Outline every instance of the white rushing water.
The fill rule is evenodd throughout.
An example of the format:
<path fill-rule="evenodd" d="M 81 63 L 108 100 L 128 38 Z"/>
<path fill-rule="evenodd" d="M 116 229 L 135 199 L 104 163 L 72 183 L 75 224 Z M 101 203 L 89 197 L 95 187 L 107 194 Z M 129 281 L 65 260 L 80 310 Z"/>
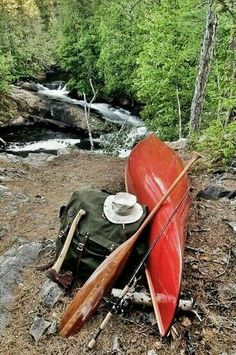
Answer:
<path fill-rule="evenodd" d="M 129 154 L 135 142 L 145 136 L 147 130 L 143 122 L 137 116 L 133 115 L 128 111 L 118 107 L 114 107 L 109 104 L 103 103 L 91 103 L 91 109 L 95 110 L 102 118 L 119 126 L 120 130 L 102 135 L 98 138 L 92 140 L 96 146 L 96 152 L 101 153 L 112 153 L 117 154 L 121 157 L 127 157 Z M 78 136 L 77 134 L 73 133 L 54 132 L 54 130 L 37 128 L 32 127 L 28 130 L 30 131 L 14 133 L 9 132 L 8 136 L 6 138 L 8 144 L 7 147 L 7 151 L 15 154 L 31 152 L 46 152 L 55 151 L 76 145 L 81 149 L 89 149 L 90 145 L 88 138 L 87 138 L 82 135 Z M 38 94 L 46 96 L 49 98 L 74 105 L 84 107 L 85 103 L 83 100 L 79 100 L 73 99 L 68 96 L 69 92 L 66 87 L 66 85 L 59 85 L 58 88 L 51 89 L 41 84 L 37 84 L 38 90 Z M 54 82 L 51 87 L 55 87 Z M 17 135 L 19 139 L 15 139 Z"/>
<path fill-rule="evenodd" d="M 112 105 L 105 103 L 92 103 L 91 108 L 100 113 L 100 114 L 105 120 L 121 125 L 125 124 L 129 127 L 144 127 L 144 123 L 137 116 L 133 115 L 127 110 L 117 107 L 113 107 Z M 69 92 L 66 88 L 66 84 L 64 87 L 60 86 L 56 89 L 50 89 L 38 83 L 39 94 L 43 95 L 66 102 L 84 107 L 85 103 L 83 100 L 79 100 L 73 99 L 68 96 Z"/>
<path fill-rule="evenodd" d="M 136 115 L 132 115 L 129 111 L 122 108 L 116 107 L 106 103 L 92 103 L 91 108 L 99 113 L 106 121 L 114 123 L 121 126 L 121 132 L 125 128 L 129 128 L 129 132 L 124 142 L 124 147 L 119 149 L 119 157 L 127 157 L 129 154 L 133 145 L 137 139 L 144 137 L 147 132 L 147 130 L 143 122 Z M 39 94 L 44 95 L 50 98 L 57 99 L 74 105 L 78 105 L 84 107 L 85 103 L 83 100 L 79 100 L 73 99 L 68 96 L 69 92 L 66 88 L 66 86 L 59 86 L 58 89 L 50 89 L 42 85 L 38 84 Z M 104 141 L 111 135 L 104 135 L 100 138 Z"/>
<path fill-rule="evenodd" d="M 31 152 L 42 150 L 55 150 L 64 149 L 68 147 L 69 146 L 73 146 L 76 144 L 80 143 L 82 141 L 79 139 L 59 139 L 55 138 L 55 139 L 42 140 L 40 141 L 27 143 L 24 147 L 23 145 L 19 144 L 12 145 L 11 150 L 17 152 L 21 152 L 33 151 Z"/>

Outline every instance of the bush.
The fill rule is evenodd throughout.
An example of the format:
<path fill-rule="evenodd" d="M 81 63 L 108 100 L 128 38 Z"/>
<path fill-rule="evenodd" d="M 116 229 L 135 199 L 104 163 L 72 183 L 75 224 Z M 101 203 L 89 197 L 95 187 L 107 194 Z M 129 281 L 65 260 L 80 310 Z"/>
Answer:
<path fill-rule="evenodd" d="M 236 121 L 229 124 L 225 127 L 223 127 L 221 122 L 218 120 L 212 123 L 208 128 L 198 133 L 193 133 L 190 140 L 190 144 L 193 148 L 206 153 L 211 163 L 219 165 L 226 165 L 230 163 L 236 151 Z"/>
<path fill-rule="evenodd" d="M 8 92 L 10 86 L 9 85 L 9 84 L 11 80 L 11 65 L 9 64 L 10 62 L 8 57 L 0 53 L 0 94 L 3 94 Z"/>

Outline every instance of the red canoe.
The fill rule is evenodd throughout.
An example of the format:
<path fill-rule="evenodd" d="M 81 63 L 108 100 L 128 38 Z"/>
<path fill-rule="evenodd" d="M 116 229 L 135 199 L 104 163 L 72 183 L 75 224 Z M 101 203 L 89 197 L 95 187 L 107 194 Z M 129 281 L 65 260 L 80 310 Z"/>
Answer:
<path fill-rule="evenodd" d="M 148 241 L 149 245 L 155 239 L 185 194 L 186 196 L 157 244 L 149 256 L 146 268 L 146 274 L 156 317 L 159 329 L 162 336 L 166 335 L 171 327 L 178 303 L 181 283 L 185 238 L 185 230 L 189 205 L 189 197 L 186 192 L 190 186 L 186 174 L 180 181 L 156 215 L 152 221 L 149 232 Z M 137 196 L 139 202 L 148 206 L 149 212 L 157 204 L 184 167 L 183 163 L 179 156 L 169 147 L 158 139 L 155 135 L 150 135 L 136 146 L 132 151 L 127 163 L 126 170 L 126 189 Z"/>

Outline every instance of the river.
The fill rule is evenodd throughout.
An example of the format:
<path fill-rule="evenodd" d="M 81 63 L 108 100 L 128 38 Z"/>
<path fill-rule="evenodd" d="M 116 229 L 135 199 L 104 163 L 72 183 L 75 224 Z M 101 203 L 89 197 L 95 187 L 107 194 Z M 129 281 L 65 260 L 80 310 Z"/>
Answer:
<path fill-rule="evenodd" d="M 64 149 L 68 147 L 77 147 L 81 149 L 91 149 L 90 140 L 85 135 L 77 133 L 72 130 L 57 130 L 50 128 L 46 128 L 41 124 L 38 125 L 21 127 L 19 128 L 15 127 L 6 131 L 1 133 L 1 137 L 7 142 L 7 147 L 6 151 L 9 153 L 26 156 L 30 153 L 44 152 L 51 154 L 57 154 L 58 149 Z M 91 103 L 91 109 L 98 113 L 104 120 L 111 122 L 120 127 L 116 133 L 104 134 L 97 138 L 93 139 L 94 148 L 97 152 L 102 153 L 108 151 L 112 154 L 112 149 L 116 151 L 116 155 L 123 156 L 127 156 L 135 141 L 145 135 L 147 130 L 144 124 L 139 118 L 123 108 L 113 106 L 106 103 Z M 66 85 L 58 84 L 58 88 L 49 88 L 56 85 L 47 86 L 41 84 L 37 84 L 38 90 L 37 95 L 47 96 L 47 98 L 61 102 L 65 102 L 77 106 L 84 107 L 86 102 L 69 97 L 69 92 L 66 88 Z M 119 136 L 124 136 L 125 131 L 125 138 L 122 146 L 114 147 L 115 143 L 119 141 Z M 110 145 L 110 149 L 106 148 Z"/>

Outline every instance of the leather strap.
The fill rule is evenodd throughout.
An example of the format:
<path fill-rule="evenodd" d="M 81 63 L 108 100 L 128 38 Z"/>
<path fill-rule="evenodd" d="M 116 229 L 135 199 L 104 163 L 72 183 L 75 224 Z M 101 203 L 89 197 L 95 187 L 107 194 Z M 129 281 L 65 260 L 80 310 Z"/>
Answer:
<path fill-rule="evenodd" d="M 90 234 L 88 233 L 87 232 L 84 238 L 83 242 L 80 242 L 77 247 L 78 255 L 77 253 L 76 264 L 76 269 L 74 275 L 74 281 L 75 283 L 78 279 L 80 267 L 81 258 L 82 254 L 83 251 Z"/>

